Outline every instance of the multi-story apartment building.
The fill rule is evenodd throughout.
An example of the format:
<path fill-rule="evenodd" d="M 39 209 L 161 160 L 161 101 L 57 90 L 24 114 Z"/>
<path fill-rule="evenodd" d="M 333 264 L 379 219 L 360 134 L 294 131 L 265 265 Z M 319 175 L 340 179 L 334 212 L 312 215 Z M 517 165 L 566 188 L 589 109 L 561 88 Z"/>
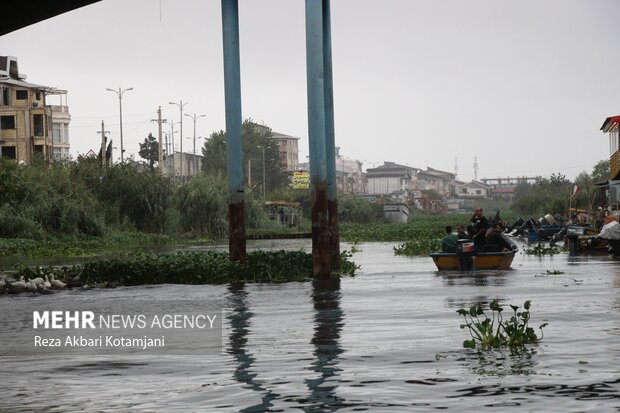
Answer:
<path fill-rule="evenodd" d="M 418 170 L 417 177 L 416 188 L 422 190 L 433 190 L 443 197 L 448 198 L 454 196 L 456 193 L 456 174 L 431 168 L 427 166 L 426 170 Z"/>
<path fill-rule="evenodd" d="M 404 195 L 409 193 L 416 188 L 417 175 L 420 169 L 385 161 L 383 165 L 373 168 L 369 168 L 366 173 L 367 185 L 366 190 L 369 195 Z"/>
<path fill-rule="evenodd" d="M 364 193 L 364 182 L 362 170 L 362 161 L 346 158 L 340 154 L 340 147 L 335 147 L 336 151 L 335 158 L 336 184 L 338 193 L 349 193 L 360 194 Z M 309 171 L 309 162 L 303 162 L 298 165 L 298 171 Z"/>
<path fill-rule="evenodd" d="M 271 136 L 278 146 L 279 154 L 286 171 L 291 172 L 297 171 L 299 168 L 298 151 L 298 144 L 299 138 L 272 131 Z"/>
<path fill-rule="evenodd" d="M 26 82 L 26 75 L 19 73 L 17 58 L 9 56 L 0 56 L 0 156 L 29 164 L 37 157 L 50 161 L 54 156 L 58 158 L 67 157 L 69 149 L 68 128 L 70 117 L 66 103 L 66 91 L 56 89 Z M 60 96 L 60 104 L 51 106 L 46 104 L 48 95 L 55 95 Z"/>

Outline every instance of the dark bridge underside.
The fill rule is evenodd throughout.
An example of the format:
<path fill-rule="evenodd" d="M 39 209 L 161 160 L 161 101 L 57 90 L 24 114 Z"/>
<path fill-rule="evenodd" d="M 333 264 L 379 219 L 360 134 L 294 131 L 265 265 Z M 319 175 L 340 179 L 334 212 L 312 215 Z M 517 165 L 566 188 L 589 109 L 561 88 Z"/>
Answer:
<path fill-rule="evenodd" d="M 0 36 L 22 28 L 39 22 L 64 13 L 94 3 L 101 1 L 99 0 L 43 0 L 17 1 L 13 0 L 9 4 L 3 7 L 3 11 L 0 15 Z"/>

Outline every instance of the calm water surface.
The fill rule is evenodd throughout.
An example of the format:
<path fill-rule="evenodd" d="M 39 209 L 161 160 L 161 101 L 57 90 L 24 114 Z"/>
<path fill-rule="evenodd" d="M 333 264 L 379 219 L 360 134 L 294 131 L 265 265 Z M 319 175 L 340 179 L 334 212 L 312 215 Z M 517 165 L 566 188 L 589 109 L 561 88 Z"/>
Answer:
<path fill-rule="evenodd" d="M 430 411 L 440 409 L 455 411 L 567 411 L 620 412 L 620 262 L 609 256 L 571 257 L 565 254 L 545 258 L 516 255 L 511 271 L 474 274 L 438 273 L 429 257 L 411 258 L 394 256 L 391 243 L 364 243 L 353 258 L 361 267 L 357 276 L 329 285 L 290 283 L 282 285 L 196 286 L 169 285 L 58 293 L 50 296 L 0 296 L 0 314 L 18 311 L 34 300 L 46 301 L 99 300 L 134 298 L 156 300 L 203 299 L 222 299 L 224 303 L 223 353 L 209 356 L 19 356 L 2 354 L 0 408 L 9 411 L 268 411 Z M 532 299 L 532 326 L 548 321 L 544 341 L 517 354 L 502 350 L 481 353 L 461 346 L 468 333 L 459 328 L 461 321 L 455 310 L 481 301 L 486 303 L 495 298 L 518 305 Z M 251 244 L 256 247 L 310 248 L 307 241 Z M 562 270 L 565 274 L 547 275 L 547 270 Z"/>

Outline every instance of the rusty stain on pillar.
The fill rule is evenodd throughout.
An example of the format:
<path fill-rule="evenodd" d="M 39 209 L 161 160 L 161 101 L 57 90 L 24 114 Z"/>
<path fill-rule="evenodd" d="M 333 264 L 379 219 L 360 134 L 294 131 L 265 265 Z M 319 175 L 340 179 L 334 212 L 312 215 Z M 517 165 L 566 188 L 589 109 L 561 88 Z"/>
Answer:
<path fill-rule="evenodd" d="M 246 247 L 245 224 L 243 159 L 241 135 L 242 122 L 241 105 L 239 42 L 239 27 L 238 0 L 221 0 L 222 12 L 223 45 L 224 63 L 225 97 L 227 156 L 227 165 L 229 192 L 228 218 L 229 222 L 229 253 L 231 261 L 246 263 Z"/>
<path fill-rule="evenodd" d="M 330 0 L 322 0 L 323 10 L 322 9 L 323 53 L 324 83 L 325 127 L 327 178 L 328 227 L 330 242 L 330 249 L 332 256 L 332 269 L 336 270 L 340 270 L 340 261 L 339 222 L 337 199 L 336 165 L 335 154 L 335 136 L 334 113 L 333 88 L 331 32 L 331 23 Z"/>
<path fill-rule="evenodd" d="M 311 200 L 313 272 L 314 277 L 319 278 L 329 277 L 331 272 L 331 263 L 328 226 L 327 183 L 326 142 L 324 72 L 323 21 L 323 7 L 322 0 L 305 0 L 306 35 L 307 90 L 308 108 L 308 123 L 310 162 Z"/>

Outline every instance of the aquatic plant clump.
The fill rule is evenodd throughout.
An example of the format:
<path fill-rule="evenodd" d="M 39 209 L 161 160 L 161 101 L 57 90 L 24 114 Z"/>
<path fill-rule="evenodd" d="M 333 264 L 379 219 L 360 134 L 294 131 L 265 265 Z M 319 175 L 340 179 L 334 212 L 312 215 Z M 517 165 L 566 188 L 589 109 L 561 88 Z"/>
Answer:
<path fill-rule="evenodd" d="M 474 305 L 468 309 L 460 309 L 456 312 L 464 317 L 465 323 L 460 326 L 463 330 L 467 327 L 472 338 L 463 342 L 464 348 L 475 348 L 477 344 L 482 348 L 495 348 L 503 346 L 514 347 L 522 346 L 526 344 L 533 344 L 543 339 L 543 329 L 548 323 L 544 323 L 539 326 L 542 335 L 539 338 L 533 328 L 527 325 L 530 319 L 530 301 L 525 301 L 523 305 L 523 311 L 519 311 L 520 307 L 515 305 L 509 305 L 514 312 L 509 320 L 505 320 L 502 316 L 503 307 L 499 305 L 499 300 L 495 299 L 490 303 L 489 308 L 492 313 L 490 319 L 485 313 L 480 303 Z"/>
<path fill-rule="evenodd" d="M 559 249 L 552 246 L 547 247 L 539 243 L 536 247 L 528 248 L 524 249 L 525 254 L 528 255 L 544 256 L 545 255 L 552 255 L 560 253 Z"/>
<path fill-rule="evenodd" d="M 179 252 L 171 254 L 138 253 L 111 260 L 99 260 L 80 265 L 42 268 L 23 267 L 14 275 L 18 278 L 22 276 L 29 280 L 38 277 L 52 276 L 65 282 L 70 286 L 102 286 L 106 287 L 157 284 L 221 284 L 235 282 L 263 282 L 278 283 L 294 281 L 307 281 L 312 279 L 312 255 L 301 251 L 256 251 L 248 254 L 248 261 L 246 265 L 230 262 L 228 253 L 215 251 L 203 252 Z M 353 275 L 358 267 L 348 259 L 352 255 L 345 251 L 340 254 L 340 274 Z"/>
<path fill-rule="evenodd" d="M 432 252 L 440 250 L 441 246 L 441 240 L 438 238 L 430 238 L 428 239 L 420 239 L 416 240 L 408 241 L 393 248 L 396 255 L 415 256 L 427 255 Z"/>

